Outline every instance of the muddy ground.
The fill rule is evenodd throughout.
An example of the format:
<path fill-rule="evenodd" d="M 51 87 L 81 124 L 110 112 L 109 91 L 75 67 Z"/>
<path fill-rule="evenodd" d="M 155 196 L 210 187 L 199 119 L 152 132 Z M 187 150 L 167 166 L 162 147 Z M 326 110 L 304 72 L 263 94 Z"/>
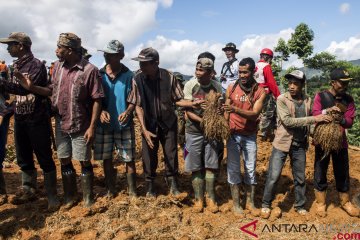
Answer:
<path fill-rule="evenodd" d="M 144 180 L 141 161 L 140 147 L 137 147 L 137 188 L 140 198 L 130 200 L 126 193 L 126 181 L 124 164 L 118 161 L 116 164 L 118 171 L 117 187 L 120 193 L 115 199 L 109 200 L 105 197 L 104 178 L 100 162 L 94 162 L 96 203 L 89 209 L 83 208 L 81 201 L 76 206 L 69 210 L 61 209 L 55 212 L 48 212 L 46 208 L 46 201 L 42 175 L 38 166 L 38 193 L 39 199 L 34 202 L 18 206 L 8 203 L 0 207 L 0 239 L 151 239 L 309 239 L 339 239 L 352 236 L 344 234 L 359 233 L 359 235 L 352 235 L 353 239 L 360 239 L 360 219 L 350 217 L 340 208 L 331 166 L 328 172 L 329 188 L 327 197 L 328 209 L 328 216 L 324 219 L 319 219 L 315 214 L 314 196 L 312 179 L 313 175 L 314 147 L 311 147 L 307 155 L 307 165 L 306 169 L 307 183 L 307 202 L 306 207 L 309 211 L 309 215 L 305 217 L 300 216 L 293 210 L 294 196 L 290 165 L 288 160 L 279 181 L 276 199 L 273 203 L 273 207 L 279 206 L 282 210 L 282 217 L 277 219 L 265 220 L 247 213 L 245 218 L 235 217 L 231 211 L 232 204 L 229 187 L 226 182 L 226 157 L 222 163 L 221 170 L 216 189 L 221 212 L 214 214 L 206 211 L 202 213 L 192 213 L 192 206 L 193 194 L 191 184 L 191 177 L 183 172 L 184 162 L 181 149 L 179 149 L 180 181 L 181 189 L 190 193 L 189 197 L 182 201 L 178 201 L 168 196 L 167 188 L 162 176 L 164 165 L 162 160 L 159 165 L 156 183 L 159 187 L 158 196 L 155 200 L 145 198 Z M 20 187 L 20 176 L 14 151 L 12 131 L 10 130 L 8 147 L 9 151 L 4 170 L 9 198 L 13 197 Z M 258 149 L 257 175 L 258 185 L 256 197 L 256 205 L 260 208 L 268 161 L 271 151 L 271 142 L 259 142 Z M 351 194 L 360 192 L 360 151 L 349 150 Z M 61 198 L 63 193 L 60 175 L 58 166 L 58 193 Z M 246 224 L 250 224 L 247 233 L 240 229 Z M 75 163 L 78 175 L 80 171 L 79 164 Z M 78 189 L 81 191 L 80 183 L 78 178 Z M 141 139 L 138 132 L 137 143 Z"/>

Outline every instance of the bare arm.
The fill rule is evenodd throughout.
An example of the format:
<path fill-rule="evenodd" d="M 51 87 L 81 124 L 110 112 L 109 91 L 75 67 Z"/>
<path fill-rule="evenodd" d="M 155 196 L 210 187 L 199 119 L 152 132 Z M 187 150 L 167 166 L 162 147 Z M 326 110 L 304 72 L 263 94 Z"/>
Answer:
<path fill-rule="evenodd" d="M 92 142 L 94 138 L 96 126 L 97 121 L 99 118 L 101 112 L 102 100 L 102 99 L 98 98 L 100 99 L 95 99 L 93 105 L 92 110 L 92 114 L 89 128 L 86 131 L 84 135 L 85 141 L 86 139 L 86 144 L 88 144 Z"/>
<path fill-rule="evenodd" d="M 140 123 L 143 135 L 149 147 L 152 149 L 154 146 L 153 142 L 151 138 L 154 137 L 156 137 L 156 135 L 151 132 L 147 130 L 144 121 L 144 113 L 143 108 L 137 105 L 135 108 L 136 113 Z"/>
<path fill-rule="evenodd" d="M 39 86 L 38 85 L 34 85 L 32 80 L 31 80 L 29 75 L 25 75 L 15 70 L 14 75 L 18 79 L 21 86 L 25 89 L 32 93 L 34 93 L 43 96 L 51 96 L 52 94 L 51 88 Z"/>
<path fill-rule="evenodd" d="M 266 93 L 262 94 L 260 98 L 255 102 L 252 110 L 247 110 L 241 109 L 232 105 L 231 106 L 231 101 L 227 101 L 224 105 L 224 109 L 227 114 L 231 113 L 235 113 L 242 117 L 246 119 L 255 121 L 257 119 L 261 112 L 263 105 L 264 100 L 266 96 L 265 94 Z M 225 117 L 227 117 L 226 114 Z"/>
<path fill-rule="evenodd" d="M 202 122 L 202 118 L 197 115 L 193 112 L 189 111 L 186 111 L 186 114 L 189 119 L 196 122 L 200 122 L 200 123 Z"/>

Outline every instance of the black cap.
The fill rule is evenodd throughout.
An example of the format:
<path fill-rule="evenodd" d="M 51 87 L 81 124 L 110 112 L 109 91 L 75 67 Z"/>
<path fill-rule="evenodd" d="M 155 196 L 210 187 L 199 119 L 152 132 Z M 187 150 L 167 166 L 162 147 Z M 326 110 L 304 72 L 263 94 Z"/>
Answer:
<path fill-rule="evenodd" d="M 141 51 L 138 56 L 139 57 L 132 58 L 132 60 L 143 62 L 148 61 L 159 61 L 159 55 L 157 51 L 153 48 L 149 47 L 142 50 Z"/>
<path fill-rule="evenodd" d="M 224 48 L 222 48 L 223 51 L 232 50 L 236 52 L 234 53 L 240 52 L 238 51 L 240 50 L 236 49 L 236 45 L 234 43 L 230 42 L 226 44 Z"/>
<path fill-rule="evenodd" d="M 346 71 L 342 68 L 337 68 L 333 70 L 332 70 L 330 74 L 331 81 L 332 80 L 348 81 L 352 80 L 354 79 L 350 77 L 348 72 Z"/>

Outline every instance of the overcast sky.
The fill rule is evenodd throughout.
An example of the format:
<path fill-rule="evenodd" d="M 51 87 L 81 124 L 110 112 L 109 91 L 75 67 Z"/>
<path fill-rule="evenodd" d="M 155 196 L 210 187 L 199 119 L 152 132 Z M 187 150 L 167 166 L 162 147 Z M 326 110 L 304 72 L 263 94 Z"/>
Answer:
<path fill-rule="evenodd" d="M 55 52 L 58 35 L 63 32 L 75 32 L 82 40 L 82 44 L 94 56 L 89 60 L 100 68 L 104 63 L 102 55 L 96 50 L 103 48 L 110 39 L 117 39 L 124 43 L 126 56 L 123 61 L 130 69 L 134 70 L 138 68 L 138 63 L 129 59 L 137 55 L 142 48 L 152 46 L 160 52 L 160 66 L 168 69 L 186 74 L 193 74 L 197 55 L 204 51 L 211 51 L 216 57 L 216 70 L 220 72 L 221 65 L 226 60 L 221 48 L 228 42 L 234 42 L 240 51 L 237 55 L 238 58 L 251 57 L 258 60 L 260 50 L 265 47 L 274 48 L 279 38 L 289 39 L 295 28 L 301 22 L 308 24 L 315 34 L 314 47 L 314 52 L 327 51 L 334 54 L 340 59 L 351 60 L 360 59 L 360 29 L 357 25 L 360 21 L 360 2 L 355 0 L 345 2 L 333 0 L 273 1 L 257 0 L 249 1 L 227 0 L 83 0 L 1 0 L 0 17 L 0 37 L 6 37 L 12 31 L 24 31 L 32 37 L 34 55 L 49 62 L 56 60 Z M 5 59 L 8 63 L 13 61 L 6 50 L 6 45 L 0 44 L 0 59 Z M 298 66 L 302 63 L 294 57 L 284 67 L 292 65 Z"/>

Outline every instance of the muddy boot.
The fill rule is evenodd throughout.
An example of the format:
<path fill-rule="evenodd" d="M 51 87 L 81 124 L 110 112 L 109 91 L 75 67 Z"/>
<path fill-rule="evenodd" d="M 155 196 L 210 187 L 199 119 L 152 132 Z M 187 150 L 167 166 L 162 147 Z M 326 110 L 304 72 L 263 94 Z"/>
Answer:
<path fill-rule="evenodd" d="M 44 183 L 47 195 L 48 201 L 48 210 L 51 211 L 55 211 L 60 207 L 60 203 L 57 194 L 56 182 L 57 182 L 56 174 L 56 170 L 53 171 L 48 173 L 44 173 Z"/>
<path fill-rule="evenodd" d="M 350 202 L 349 194 L 350 193 L 346 192 L 345 193 L 339 192 L 339 194 L 341 206 L 348 214 L 349 215 L 353 217 L 358 217 L 360 213 L 360 210 Z"/>
<path fill-rule="evenodd" d="M 327 213 L 326 212 L 326 191 L 319 191 L 315 190 L 314 193 L 315 191 L 316 205 L 317 203 L 316 213 L 318 216 L 323 218 L 326 217 Z"/>
<path fill-rule="evenodd" d="M 6 203 L 7 203 L 7 198 L 6 189 L 5 180 L 4 178 L 2 169 L 0 169 L 0 205 L 2 205 Z"/>
<path fill-rule="evenodd" d="M 146 197 L 149 198 L 156 198 L 156 194 L 154 190 L 154 181 L 152 180 L 150 181 L 146 181 Z"/>
<path fill-rule="evenodd" d="M 203 212 L 204 206 L 204 179 L 198 178 L 194 178 L 192 181 L 192 185 L 194 190 L 195 200 L 194 206 L 193 207 L 193 211 L 197 213 L 202 212 Z"/>
<path fill-rule="evenodd" d="M 136 188 L 136 174 L 134 173 L 128 173 L 126 174 L 127 178 L 128 188 L 128 193 L 130 197 L 137 197 Z"/>
<path fill-rule="evenodd" d="M 72 170 L 68 170 L 70 171 L 62 171 L 62 180 L 64 192 L 64 199 L 65 209 L 68 209 L 75 205 L 78 199 L 77 198 L 77 194 L 78 194 L 77 190 L 76 173 Z"/>
<path fill-rule="evenodd" d="M 177 177 L 175 176 L 170 176 L 172 177 L 167 177 L 166 180 L 167 184 L 170 188 L 170 195 L 176 198 L 177 199 L 181 200 L 187 197 L 187 193 L 181 193 L 178 189 L 178 184 Z"/>
<path fill-rule="evenodd" d="M 255 195 L 255 191 L 256 185 L 246 185 L 246 209 L 250 210 L 251 214 L 255 217 L 261 216 L 260 215 L 260 211 L 259 209 L 255 207 L 254 201 Z"/>
<path fill-rule="evenodd" d="M 81 176 L 81 180 L 83 195 L 84 206 L 87 207 L 91 207 L 95 201 L 94 202 L 93 185 L 93 181 L 94 175 L 95 174 L 87 172 L 89 173 L 82 173 Z"/>
<path fill-rule="evenodd" d="M 118 169 L 114 168 L 112 159 L 108 159 L 103 161 L 103 165 L 105 178 L 105 183 L 108 193 L 107 191 L 107 195 L 109 198 L 113 198 L 117 195 L 116 186 L 117 170 Z"/>
<path fill-rule="evenodd" d="M 230 184 L 231 194 L 233 201 L 233 210 L 235 215 L 244 217 L 243 213 L 243 209 L 240 203 L 240 199 L 242 194 L 243 196 L 244 192 L 242 188 L 241 190 L 242 186 L 241 184 Z"/>
<path fill-rule="evenodd" d="M 216 201 L 215 192 L 215 177 L 213 178 L 205 178 L 206 184 L 206 188 L 207 196 L 206 200 L 207 210 L 208 210 L 213 213 L 215 213 L 219 211 L 219 208 Z"/>
<path fill-rule="evenodd" d="M 16 195 L 12 201 L 13 204 L 17 205 L 22 204 L 36 200 L 37 198 L 36 194 L 37 172 L 36 170 L 25 170 L 27 171 L 22 171 L 22 191 L 21 193 Z"/>

